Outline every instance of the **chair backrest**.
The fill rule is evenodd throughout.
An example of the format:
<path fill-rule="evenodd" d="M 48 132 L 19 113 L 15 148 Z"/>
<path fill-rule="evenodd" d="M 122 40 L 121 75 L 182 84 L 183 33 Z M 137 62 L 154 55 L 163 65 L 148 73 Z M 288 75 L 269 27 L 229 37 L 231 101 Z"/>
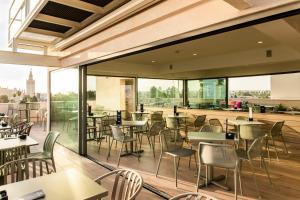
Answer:
<path fill-rule="evenodd" d="M 0 153 L 0 165 L 2 165 L 8 162 L 20 159 L 27 158 L 27 150 L 26 146 L 20 146 L 18 147 L 10 148 L 1 150 Z"/>
<path fill-rule="evenodd" d="M 263 156 L 263 151 L 264 141 L 264 137 L 259 137 L 255 139 L 250 146 L 247 152 L 248 158 L 251 159 L 256 158 L 254 157 L 259 157 Z"/>
<path fill-rule="evenodd" d="M 199 128 L 203 126 L 205 124 L 206 116 L 207 115 L 201 115 L 197 116 L 194 122 L 194 126 L 195 128 Z"/>
<path fill-rule="evenodd" d="M 10 123 L 11 126 L 14 126 L 18 121 L 18 114 L 16 113 L 14 113 L 10 119 L 9 123 Z"/>
<path fill-rule="evenodd" d="M 118 140 L 122 139 L 120 140 L 124 139 L 124 134 L 121 128 L 121 127 L 113 125 L 110 125 L 112 131 L 112 135 L 114 139 L 120 139 Z"/>
<path fill-rule="evenodd" d="M 168 129 L 161 130 L 159 134 L 160 136 L 161 153 L 162 152 L 164 152 L 173 151 L 177 149 L 181 149 L 182 148 L 183 140 L 180 135 L 180 134 L 177 133 L 173 134 L 170 129 L 166 128 Z"/>
<path fill-rule="evenodd" d="M 166 120 L 166 127 L 172 129 L 178 129 L 179 127 L 179 121 L 175 118 L 171 117 L 167 117 Z"/>
<path fill-rule="evenodd" d="M 154 136 L 159 135 L 160 131 L 164 129 L 165 127 L 165 123 L 164 121 L 158 122 L 160 121 L 157 121 L 155 122 L 151 125 L 149 130 L 148 132 L 149 136 Z"/>
<path fill-rule="evenodd" d="M 43 151 L 47 153 L 52 157 L 53 155 L 54 146 L 58 137 L 59 137 L 60 133 L 55 131 L 53 132 L 49 132 L 45 139 L 43 147 Z"/>
<path fill-rule="evenodd" d="M 31 129 L 34 124 L 33 122 L 28 122 L 30 123 L 27 123 L 25 130 L 25 134 L 29 136 L 31 131 Z"/>
<path fill-rule="evenodd" d="M 248 117 L 244 116 L 238 116 L 237 115 L 236 120 L 246 120 L 244 121 L 248 120 Z"/>
<path fill-rule="evenodd" d="M 264 135 L 263 131 L 262 130 L 262 126 L 260 125 L 240 125 L 239 136 L 241 139 L 252 140 L 253 140 Z"/>
<path fill-rule="evenodd" d="M 280 122 L 276 122 L 272 127 L 270 132 L 271 136 L 277 136 L 282 135 L 282 130 L 284 123 L 284 121 L 278 121 Z"/>
<path fill-rule="evenodd" d="M 200 164 L 210 165 L 212 166 L 228 168 L 233 169 L 237 167 L 239 160 L 236 153 L 234 146 L 225 144 L 217 144 L 200 142 L 198 146 L 198 148 L 199 160 Z"/>
<path fill-rule="evenodd" d="M 169 199 L 170 200 L 217 200 L 217 199 L 208 195 L 204 194 L 196 193 L 192 193 L 192 192 L 190 193 L 186 193 L 180 194 Z"/>
<path fill-rule="evenodd" d="M 219 119 L 213 118 L 215 119 L 209 119 L 209 125 L 214 126 L 219 126 L 223 128 L 222 124 Z"/>
<path fill-rule="evenodd" d="M 200 130 L 200 132 L 212 132 L 211 126 L 208 124 L 206 124 L 203 126 L 202 127 Z"/>
<path fill-rule="evenodd" d="M 0 166 L 0 173 L 3 178 L 3 183 L 5 184 L 12 183 L 28 179 L 33 178 L 40 176 L 42 176 L 45 174 L 50 174 L 51 172 L 49 169 L 49 165 L 47 161 L 43 159 L 35 158 L 24 158 L 26 159 L 21 159 L 12 161 L 4 164 L 5 165 Z"/>
<path fill-rule="evenodd" d="M 136 172 L 132 170 L 123 169 L 119 169 L 108 173 L 94 180 L 99 184 L 101 184 L 101 182 L 104 178 L 115 175 L 113 187 L 111 193 L 111 200 L 134 200 L 140 192 L 142 188 L 143 182 L 141 175 Z"/>
<path fill-rule="evenodd" d="M 143 121 L 147 120 L 147 115 L 145 114 L 137 113 L 133 113 L 131 114 L 132 116 L 132 120 L 135 121 Z"/>
<path fill-rule="evenodd" d="M 164 119 L 162 115 L 163 114 L 157 113 L 153 113 L 149 115 L 151 116 L 150 117 L 151 123 L 164 121 Z"/>

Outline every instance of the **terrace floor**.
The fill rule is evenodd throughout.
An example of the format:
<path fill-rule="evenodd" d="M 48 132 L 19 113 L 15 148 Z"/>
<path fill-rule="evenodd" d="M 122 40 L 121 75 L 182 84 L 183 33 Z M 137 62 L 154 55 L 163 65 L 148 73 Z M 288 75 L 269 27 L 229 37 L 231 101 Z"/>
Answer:
<path fill-rule="evenodd" d="M 151 150 L 145 138 L 142 147 L 144 151 L 139 163 L 136 157 L 130 156 L 121 158 L 120 167 L 125 168 L 131 168 L 136 170 L 142 175 L 145 182 L 155 187 L 171 196 L 188 191 L 195 191 L 195 187 L 196 179 L 195 174 L 196 170 L 194 161 L 192 159 L 191 169 L 188 168 L 188 159 L 182 159 L 180 163 L 178 188 L 175 187 L 174 177 L 173 162 L 172 158 L 163 158 L 158 178 L 155 177 L 155 172 L 158 160 L 160 150 L 159 143 L 156 144 L 156 156 L 154 158 Z M 282 151 L 279 155 L 280 159 L 277 162 L 275 158 L 270 162 L 266 159 L 270 174 L 273 182 L 273 186 L 269 185 L 267 178 L 263 170 L 259 168 L 259 161 L 256 162 L 256 173 L 261 195 L 263 199 L 277 200 L 282 199 L 300 199 L 300 193 L 299 185 L 300 181 L 300 156 L 299 139 L 293 142 L 288 144 L 289 154 L 285 155 Z M 64 170 L 70 168 L 75 168 L 90 177 L 95 178 L 109 171 L 108 170 L 94 162 L 67 149 L 60 145 L 56 145 L 54 153 L 58 171 Z M 98 152 L 98 143 L 95 141 L 88 141 L 88 155 L 102 162 L 105 162 L 115 167 L 120 146 L 112 149 L 111 157 L 106 162 L 107 146 L 107 142 L 102 142 L 102 147 L 100 152 Z M 247 163 L 243 165 L 242 179 L 244 195 L 237 198 L 241 199 L 257 199 L 253 180 L 253 176 Z M 210 186 L 199 191 L 223 199 L 233 199 L 234 195 L 233 191 L 226 191 L 214 186 Z M 35 125 L 32 131 L 31 136 L 40 142 L 40 145 L 33 148 L 32 151 L 42 148 L 43 141 L 46 134 L 39 125 Z M 145 189 L 144 189 L 137 199 L 163 199 Z M 233 187 L 233 173 L 229 173 L 228 186 Z M 221 169 L 215 169 L 216 175 L 226 173 Z M 111 184 L 111 181 L 106 184 Z"/>

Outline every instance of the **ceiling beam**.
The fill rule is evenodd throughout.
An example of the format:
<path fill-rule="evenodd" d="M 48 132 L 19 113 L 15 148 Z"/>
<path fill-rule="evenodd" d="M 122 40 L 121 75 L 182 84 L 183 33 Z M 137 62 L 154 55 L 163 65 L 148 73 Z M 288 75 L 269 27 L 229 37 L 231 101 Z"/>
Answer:
<path fill-rule="evenodd" d="M 56 37 L 63 38 L 64 36 L 64 34 L 52 31 L 45 30 L 36 28 L 29 27 L 24 31 L 29 32 L 35 33 L 43 35 L 48 35 Z"/>
<path fill-rule="evenodd" d="M 70 20 L 65 19 L 52 16 L 43 14 L 38 14 L 38 15 L 35 19 L 37 20 L 46 22 L 51 23 L 57 24 L 70 27 L 79 27 L 80 25 L 81 24 Z"/>
<path fill-rule="evenodd" d="M 42 42 L 34 40 L 27 39 L 21 38 L 23 39 L 16 38 L 15 41 L 19 46 L 19 44 L 26 45 L 36 46 L 43 47 L 48 47 L 52 45 L 51 43 Z"/>
<path fill-rule="evenodd" d="M 3 51 L 0 50 L 0 63 L 5 64 L 25 65 L 35 66 L 54 67 L 61 67 L 61 63 L 59 59 L 59 57 L 53 56 L 49 56 L 32 54 L 15 52 Z"/>
<path fill-rule="evenodd" d="M 87 3 L 82 1 L 76 0 L 50 0 L 57 3 L 66 5 L 72 7 L 76 8 L 90 12 L 95 13 L 103 13 L 104 9 L 102 7 L 96 6 L 92 4 Z"/>
<path fill-rule="evenodd" d="M 229 4 L 233 7 L 239 10 L 243 10 L 247 9 L 251 7 L 251 4 L 247 1 L 249 0 L 224 0 L 225 2 Z"/>

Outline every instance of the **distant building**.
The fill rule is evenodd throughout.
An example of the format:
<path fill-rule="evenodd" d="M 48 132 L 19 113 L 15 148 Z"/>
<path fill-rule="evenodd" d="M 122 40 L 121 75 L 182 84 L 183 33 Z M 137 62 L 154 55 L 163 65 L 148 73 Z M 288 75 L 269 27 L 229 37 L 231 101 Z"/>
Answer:
<path fill-rule="evenodd" d="M 29 95 L 31 97 L 35 96 L 35 80 L 33 79 L 32 70 L 30 70 L 29 77 L 27 81 L 26 82 L 26 95 Z"/>

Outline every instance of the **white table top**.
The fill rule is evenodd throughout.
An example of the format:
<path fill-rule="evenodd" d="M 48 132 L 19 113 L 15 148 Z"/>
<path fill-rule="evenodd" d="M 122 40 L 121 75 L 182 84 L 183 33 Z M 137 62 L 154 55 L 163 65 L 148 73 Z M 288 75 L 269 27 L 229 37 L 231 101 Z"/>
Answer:
<path fill-rule="evenodd" d="M 205 132 L 188 132 L 188 136 L 187 136 L 189 141 L 193 143 L 194 142 L 214 142 L 231 141 L 235 141 L 232 139 L 226 139 L 226 134 L 224 133 Z"/>
<path fill-rule="evenodd" d="M 144 121 L 128 121 L 122 120 L 122 122 L 121 126 L 135 126 L 133 127 L 138 126 L 145 126 L 147 122 L 146 120 Z"/>
<path fill-rule="evenodd" d="M 263 122 L 255 121 L 240 120 L 228 120 L 228 124 L 231 124 L 239 126 L 240 125 L 261 125 L 265 124 Z"/>
<path fill-rule="evenodd" d="M 31 179 L 6 185 L 0 187 L 0 190 L 6 190 L 8 195 L 9 199 L 16 199 L 26 194 L 42 189 L 45 194 L 45 200 L 56 200 L 60 199 L 67 200 L 79 200 L 86 199 L 93 200 L 100 199 L 108 195 L 108 191 L 103 187 L 98 184 L 89 178 L 74 169 L 70 169 L 65 171 Z"/>
<path fill-rule="evenodd" d="M 11 139 L 13 138 L 6 139 L 4 138 L 0 139 L 0 150 L 11 148 L 22 146 L 31 146 L 38 145 L 38 142 L 30 137 L 28 135 L 26 139 L 27 140 L 22 140 L 18 138 L 15 138 Z"/>

